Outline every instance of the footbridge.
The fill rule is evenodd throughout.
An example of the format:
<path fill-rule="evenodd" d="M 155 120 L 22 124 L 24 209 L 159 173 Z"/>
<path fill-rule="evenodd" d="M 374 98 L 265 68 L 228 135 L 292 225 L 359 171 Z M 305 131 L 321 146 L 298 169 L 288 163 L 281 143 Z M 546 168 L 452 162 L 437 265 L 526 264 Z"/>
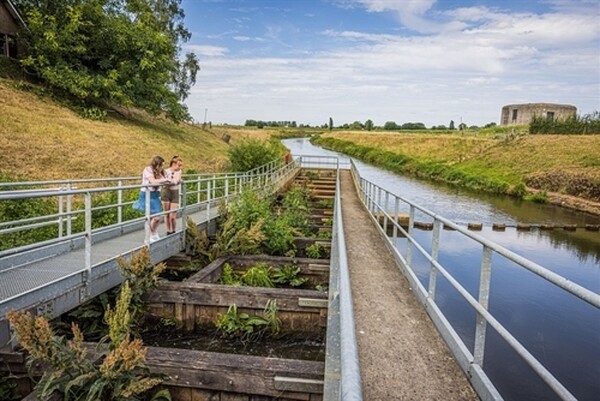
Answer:
<path fill-rule="evenodd" d="M 0 184 L 0 204 L 18 218 L 0 217 L 0 347 L 10 344 L 10 329 L 5 317 L 9 310 L 28 310 L 39 315 L 58 316 L 122 282 L 117 261 L 148 245 L 153 263 L 161 262 L 185 249 L 188 216 L 199 227 L 215 230 L 220 205 L 245 191 L 278 192 L 303 169 L 330 169 L 336 172 L 336 181 L 328 301 L 325 373 L 321 395 L 312 399 L 337 400 L 387 399 L 504 400 L 484 365 L 488 332 L 493 329 L 547 385 L 559 400 L 578 399 L 488 310 L 492 260 L 505 259 L 537 275 L 549 284 L 560 288 L 580 301 L 600 310 L 600 295 L 581 287 L 514 253 L 361 177 L 353 162 L 331 157 L 301 156 L 289 163 L 273 162 L 251 171 L 242 173 L 190 175 L 184 177 L 176 232 L 153 242 L 149 241 L 148 223 L 151 218 L 165 214 L 151 215 L 147 204 L 143 216 L 132 211 L 131 205 L 141 186 L 137 177 L 84 180 L 7 183 Z M 442 229 L 450 230 L 481 245 L 478 288 L 474 292 L 464 288 L 439 259 Z M 453 287 L 476 318 L 472 344 L 464 340 L 441 309 L 436 298 L 441 280 Z M 433 226 L 429 243 L 424 243 L 415 233 L 414 221 L 416 216 L 430 220 Z M 421 280 L 415 266 L 418 259 L 427 261 L 427 280 Z M 31 240 L 46 235 L 43 242 Z"/>

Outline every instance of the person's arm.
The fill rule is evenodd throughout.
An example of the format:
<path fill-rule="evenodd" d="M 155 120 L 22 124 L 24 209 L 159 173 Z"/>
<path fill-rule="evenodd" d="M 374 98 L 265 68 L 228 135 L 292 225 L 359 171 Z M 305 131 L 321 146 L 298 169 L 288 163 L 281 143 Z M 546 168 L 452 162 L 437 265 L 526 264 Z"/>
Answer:
<path fill-rule="evenodd" d="M 179 170 L 175 172 L 174 173 L 173 183 L 175 184 L 179 184 L 182 180 L 182 172 L 183 171 Z"/>
<path fill-rule="evenodd" d="M 143 172 L 143 178 L 144 182 L 146 182 L 150 184 L 160 184 L 168 182 L 167 178 L 162 177 L 158 178 L 155 178 L 152 170 L 151 167 L 146 167 Z"/>

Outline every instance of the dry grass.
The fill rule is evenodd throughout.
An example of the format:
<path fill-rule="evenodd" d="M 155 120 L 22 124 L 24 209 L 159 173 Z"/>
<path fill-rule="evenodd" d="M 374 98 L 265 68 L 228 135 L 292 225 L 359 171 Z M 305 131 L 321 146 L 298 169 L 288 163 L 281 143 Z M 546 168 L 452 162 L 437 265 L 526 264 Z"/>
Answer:
<path fill-rule="evenodd" d="M 138 175 L 156 153 L 168 160 L 175 154 L 184 158 L 184 169 L 193 169 L 199 172 L 210 172 L 222 170 L 227 164 L 227 150 L 230 145 L 221 140 L 220 132 L 204 131 L 201 127 L 184 124 L 177 125 L 159 118 L 152 118 L 141 113 L 126 119 L 116 113 L 110 114 L 106 122 L 84 120 L 71 110 L 30 92 L 14 89 L 12 81 L 0 80 L 0 167 L 0 176 L 12 178 L 37 180 Z"/>

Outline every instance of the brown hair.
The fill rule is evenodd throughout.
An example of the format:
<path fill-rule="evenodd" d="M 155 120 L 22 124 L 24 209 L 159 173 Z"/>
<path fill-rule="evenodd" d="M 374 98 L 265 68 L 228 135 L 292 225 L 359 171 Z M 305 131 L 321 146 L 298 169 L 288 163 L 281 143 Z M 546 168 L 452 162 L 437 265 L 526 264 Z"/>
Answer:
<path fill-rule="evenodd" d="M 163 175 L 163 171 L 162 164 L 164 163 L 164 159 L 161 156 L 157 155 L 152 159 L 151 163 L 151 167 L 155 178 L 157 179 L 162 177 Z"/>

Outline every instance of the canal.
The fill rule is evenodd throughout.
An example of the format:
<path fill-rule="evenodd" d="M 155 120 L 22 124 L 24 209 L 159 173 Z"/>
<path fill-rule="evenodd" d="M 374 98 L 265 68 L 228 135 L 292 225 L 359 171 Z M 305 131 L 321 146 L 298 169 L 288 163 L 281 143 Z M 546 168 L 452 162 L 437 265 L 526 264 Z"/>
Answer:
<path fill-rule="evenodd" d="M 596 293 L 600 293 L 600 233 L 579 228 L 575 231 L 533 229 L 525 232 L 516 228 L 518 223 L 568 225 L 600 224 L 600 217 L 577 212 L 556 206 L 522 201 L 509 197 L 478 193 L 400 176 L 355 160 L 362 177 L 394 193 L 418 204 L 461 225 L 480 223 L 484 225 L 479 234 Z M 537 276 L 498 257 L 493 264 L 489 311 L 579 400 L 597 400 L 600 393 L 600 310 L 549 284 Z M 554 400 L 558 399 L 537 376 L 493 330 L 488 329 L 484 366 L 488 375 L 505 400 L 524 401 Z M 477 296 L 479 283 L 480 245 L 450 231 L 442 230 L 440 259 L 452 274 L 472 295 Z M 472 351 L 474 340 L 475 313 L 450 285 L 442 281 L 438 286 L 437 300 L 442 310 L 466 344 Z M 346 157 L 313 145 L 307 139 L 289 139 L 282 142 L 294 155 L 329 156 Z M 414 268 L 421 282 L 426 286 L 429 278 L 429 264 L 425 259 L 414 258 Z M 421 244 L 431 244 L 431 231 L 414 230 Z M 396 239 L 396 245 L 402 252 L 406 247 L 406 240 Z M 503 231 L 492 230 L 492 224 L 504 224 L 508 227 Z"/>

